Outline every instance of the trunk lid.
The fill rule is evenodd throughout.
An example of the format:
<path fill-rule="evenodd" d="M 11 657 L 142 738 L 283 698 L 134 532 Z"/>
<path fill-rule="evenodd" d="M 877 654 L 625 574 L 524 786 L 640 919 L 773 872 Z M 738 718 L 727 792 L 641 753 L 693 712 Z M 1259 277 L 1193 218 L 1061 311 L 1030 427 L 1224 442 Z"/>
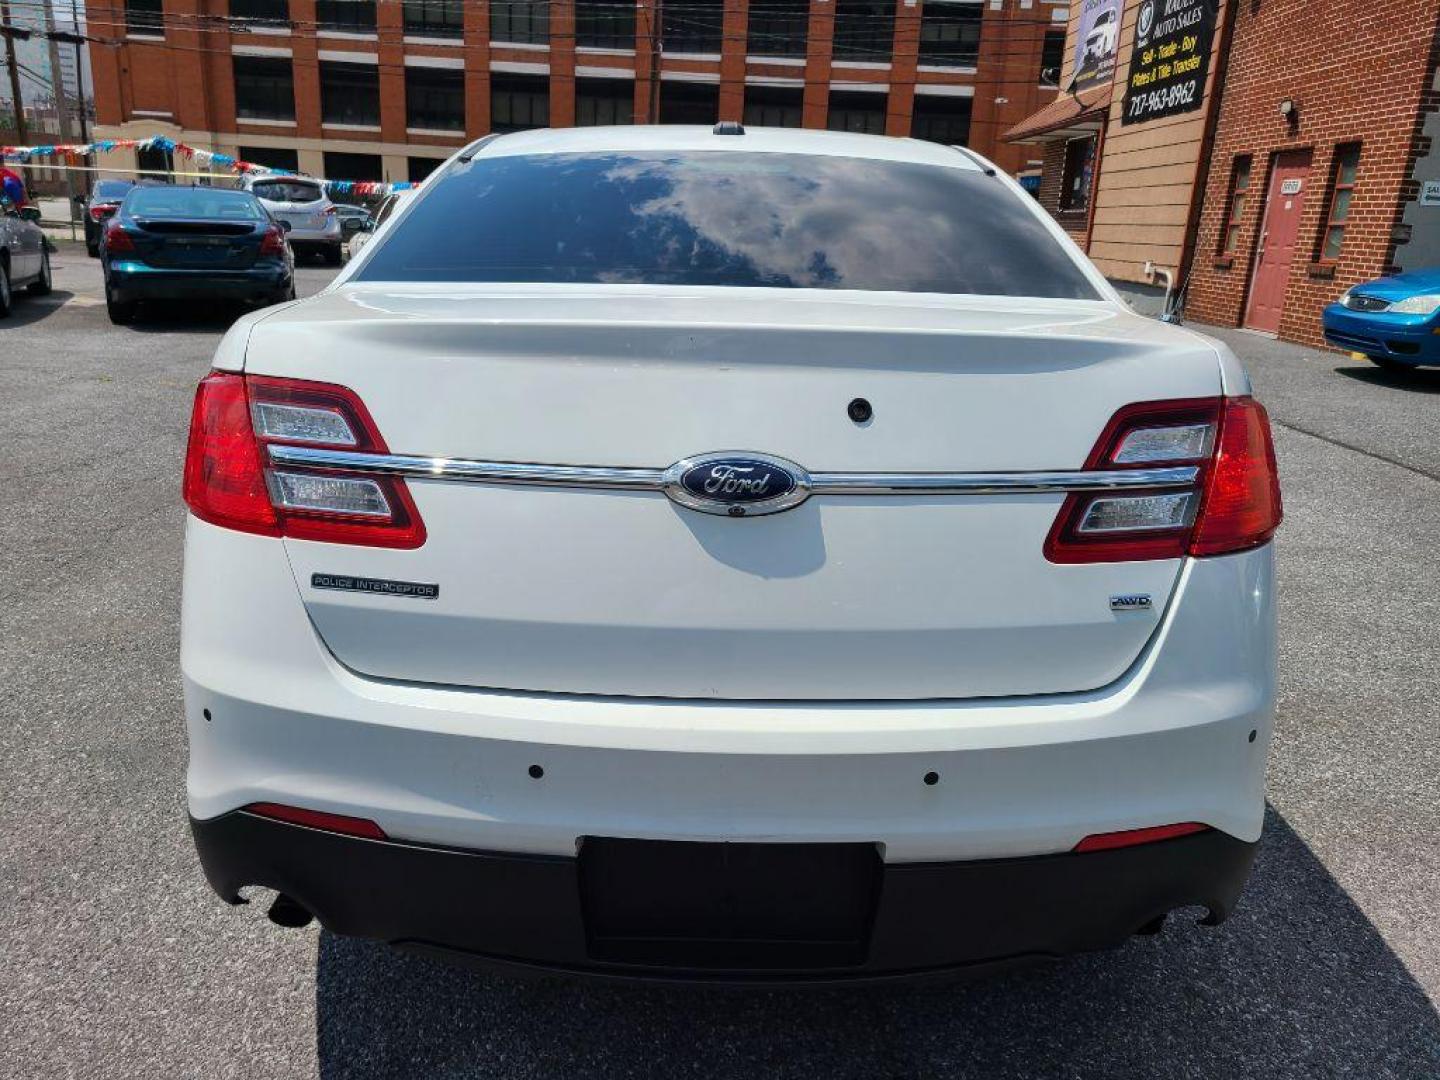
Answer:
<path fill-rule="evenodd" d="M 585 490 L 407 480 L 429 535 L 422 548 L 404 551 L 286 540 L 304 602 L 318 632 L 340 661 L 363 674 L 425 683 L 586 694 L 745 699 L 927 699 L 1086 691 L 1117 679 L 1135 660 L 1156 628 L 1182 561 L 1052 565 L 1041 550 L 1063 494 L 816 496 L 787 512 L 739 520 L 687 510 L 654 491 Z M 1108 420 L 1122 404 L 1221 393 L 1216 353 L 1200 338 L 1097 302 L 807 293 L 788 290 L 565 286 L 346 286 L 256 324 L 248 346 L 246 371 L 345 384 L 365 401 L 392 453 L 488 461 L 658 469 L 713 450 L 777 455 L 815 472 L 1039 471 L 1080 468 Z M 312 586 L 317 573 L 438 585 L 434 599 L 340 592 Z M 1111 595 L 1150 594 L 1152 610 L 1112 612 Z M 873 403 L 874 419 L 858 425 L 846 413 L 857 396 Z"/>
<path fill-rule="evenodd" d="M 249 222 L 233 222 L 202 220 L 163 220 L 135 218 L 138 229 L 131 233 L 138 255 L 149 265 L 162 268 L 239 270 L 251 267 L 256 260 L 264 226 Z"/>

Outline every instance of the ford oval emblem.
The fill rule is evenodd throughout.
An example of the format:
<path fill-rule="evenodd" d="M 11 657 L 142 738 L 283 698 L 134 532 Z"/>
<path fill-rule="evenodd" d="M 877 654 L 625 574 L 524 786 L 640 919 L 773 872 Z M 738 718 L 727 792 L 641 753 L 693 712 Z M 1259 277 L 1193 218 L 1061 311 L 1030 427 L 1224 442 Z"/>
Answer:
<path fill-rule="evenodd" d="M 664 489 L 667 496 L 680 505 L 705 513 L 734 517 L 757 516 L 787 510 L 802 503 L 810 494 L 810 479 L 806 471 L 794 463 L 769 455 L 740 452 L 718 452 L 686 458 L 671 466 L 664 475 Z"/>

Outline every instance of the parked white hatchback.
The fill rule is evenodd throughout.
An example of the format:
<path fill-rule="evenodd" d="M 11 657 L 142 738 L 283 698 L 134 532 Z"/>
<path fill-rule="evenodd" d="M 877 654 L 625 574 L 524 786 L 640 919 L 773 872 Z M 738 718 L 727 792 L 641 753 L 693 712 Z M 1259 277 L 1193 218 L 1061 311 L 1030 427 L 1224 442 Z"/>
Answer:
<path fill-rule="evenodd" d="M 1235 905 L 1261 833 L 1274 692 L 1273 534 L 1282 515 L 1268 421 L 1235 357 L 1210 339 L 1137 316 L 1020 187 L 969 152 L 910 140 L 725 125 L 532 131 L 481 140 L 448 161 L 322 295 L 245 317 L 226 336 L 196 397 L 183 490 L 189 507 L 181 652 L 191 753 L 187 787 L 194 834 L 209 883 L 232 903 L 252 884 L 279 890 L 271 917 L 486 963 L 634 978 L 809 981 L 930 974 L 1113 946 L 1193 904 L 1220 921 Z"/>
<path fill-rule="evenodd" d="M 297 255 L 320 254 L 330 266 L 341 266 L 344 256 L 344 241 L 342 225 L 336 207 L 329 198 L 322 182 L 306 177 L 294 175 L 248 173 L 242 178 L 241 187 L 253 193 L 276 219 L 289 225 L 287 240 Z"/>

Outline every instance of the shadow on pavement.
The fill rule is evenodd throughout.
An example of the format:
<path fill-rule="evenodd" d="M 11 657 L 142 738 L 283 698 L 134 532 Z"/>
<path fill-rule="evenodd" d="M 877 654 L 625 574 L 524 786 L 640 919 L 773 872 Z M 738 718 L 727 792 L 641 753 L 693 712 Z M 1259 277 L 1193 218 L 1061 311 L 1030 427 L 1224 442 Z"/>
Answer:
<path fill-rule="evenodd" d="M 1333 369 L 1339 374 L 1363 383 L 1401 390 L 1425 393 L 1440 393 L 1440 369 L 1418 369 L 1411 371 L 1388 371 L 1373 365 L 1360 366 L 1341 366 Z"/>
<path fill-rule="evenodd" d="M 234 303 L 198 300 L 194 301 L 148 301 L 142 302 L 133 322 L 117 329 L 159 334 L 225 330 L 250 308 Z"/>
<path fill-rule="evenodd" d="M 924 988 L 807 992 L 619 989 L 561 982 L 519 983 L 472 973 L 364 942 L 321 934 L 317 978 L 317 1046 L 320 1077 L 750 1077 L 1201 1077 L 1420 1077 L 1440 1075 L 1440 1015 L 1375 929 L 1305 845 L 1272 810 L 1260 859 L 1236 915 L 1216 930 L 1174 917 L 1161 937 L 1133 940 L 1118 952 L 1088 956 L 983 982 Z"/>
<path fill-rule="evenodd" d="M 0 323 L 0 329 L 24 327 L 40 322 L 57 312 L 75 294 L 61 289 L 53 289 L 51 293 L 43 297 L 34 297 L 27 294 L 26 289 L 22 287 L 14 294 L 10 315 Z"/>

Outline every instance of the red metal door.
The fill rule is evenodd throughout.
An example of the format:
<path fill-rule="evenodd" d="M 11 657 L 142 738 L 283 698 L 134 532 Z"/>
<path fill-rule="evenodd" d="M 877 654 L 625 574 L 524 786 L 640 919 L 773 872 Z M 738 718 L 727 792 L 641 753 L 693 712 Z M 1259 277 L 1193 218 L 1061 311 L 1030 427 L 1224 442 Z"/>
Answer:
<path fill-rule="evenodd" d="M 1279 330 L 1291 264 L 1295 250 L 1310 168 L 1310 155 L 1307 151 L 1278 154 L 1272 173 L 1263 216 L 1258 256 L 1251 284 L 1245 319 L 1246 327 L 1273 333 Z"/>

